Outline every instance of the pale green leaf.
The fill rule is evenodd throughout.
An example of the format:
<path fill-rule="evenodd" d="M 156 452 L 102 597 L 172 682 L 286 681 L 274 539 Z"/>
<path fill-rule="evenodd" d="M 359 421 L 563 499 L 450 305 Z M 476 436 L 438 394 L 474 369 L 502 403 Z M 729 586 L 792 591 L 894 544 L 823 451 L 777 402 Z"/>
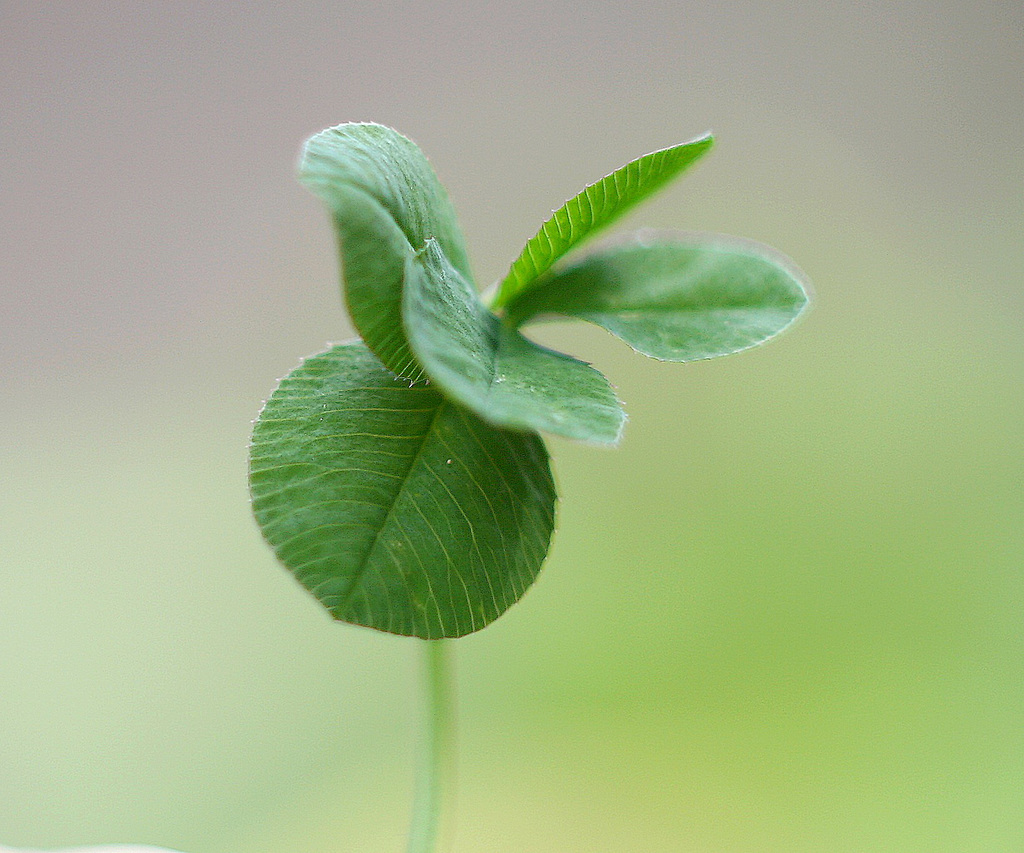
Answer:
<path fill-rule="evenodd" d="M 555 492 L 545 448 L 538 435 L 496 429 L 428 387 L 410 386 L 387 371 L 361 343 L 338 346 L 307 360 L 280 383 L 255 424 L 250 459 L 250 483 L 257 522 L 282 563 L 337 619 L 394 633 L 429 638 L 461 636 L 486 626 L 521 597 L 541 568 L 553 528 Z"/>
<path fill-rule="evenodd" d="M 584 319 L 606 328 L 641 353 L 661 360 L 683 362 L 728 354 L 762 343 L 782 331 L 800 314 L 808 302 L 802 275 L 791 262 L 765 246 L 729 238 L 679 238 L 652 241 L 642 237 L 636 241 L 601 251 L 545 278 L 543 285 L 518 299 L 507 308 L 509 320 L 519 324 L 539 315 L 554 314 Z"/>
<path fill-rule="evenodd" d="M 428 239 L 436 240 L 453 266 L 469 279 L 471 275 L 463 240 L 450 200 L 425 156 L 413 142 L 390 128 L 375 124 L 344 124 L 321 132 L 307 141 L 299 166 L 299 179 L 325 202 L 332 216 L 338 240 L 346 301 L 353 321 L 364 341 L 390 370 L 413 381 L 423 379 L 423 373 L 409 350 L 401 322 L 401 298 L 405 266 L 409 256 L 422 249 Z"/>
<path fill-rule="evenodd" d="M 663 187 L 708 151 L 713 146 L 713 138 L 708 135 L 692 141 L 644 155 L 587 187 L 557 210 L 528 242 L 500 285 L 492 304 L 497 309 L 503 307 L 539 283 L 538 279 L 562 257 L 586 239 L 613 222 L 638 203 Z"/>
<path fill-rule="evenodd" d="M 411 347 L 434 383 L 447 395 L 490 422 L 508 428 L 545 431 L 570 438 L 598 443 L 616 443 L 626 418 L 606 378 L 588 364 L 534 344 L 484 308 L 464 278 L 448 262 L 438 245 L 431 242 L 410 264 L 406 279 L 404 321 Z"/>

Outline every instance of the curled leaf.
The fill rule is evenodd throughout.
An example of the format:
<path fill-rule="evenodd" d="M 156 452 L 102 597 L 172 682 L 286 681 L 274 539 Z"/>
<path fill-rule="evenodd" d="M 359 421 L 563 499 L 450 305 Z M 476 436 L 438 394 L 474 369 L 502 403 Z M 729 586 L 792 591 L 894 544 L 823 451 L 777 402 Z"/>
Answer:
<path fill-rule="evenodd" d="M 411 261 L 408 271 L 404 307 L 405 325 L 412 350 L 440 391 L 491 423 L 511 429 L 544 431 L 574 439 L 607 444 L 618 442 L 626 416 L 605 376 L 587 364 L 562 353 L 538 346 L 484 308 L 462 276 L 451 266 L 436 244 L 431 243 Z"/>
<path fill-rule="evenodd" d="M 312 137 L 306 144 L 299 164 L 299 180 L 325 202 L 332 216 L 338 242 L 346 302 L 355 325 L 365 343 L 392 372 L 416 382 L 425 376 L 408 347 L 400 316 L 406 262 L 430 240 L 435 240 L 454 267 L 471 280 L 468 258 L 452 204 L 422 151 L 410 139 L 387 127 L 369 123 L 349 123 L 328 129 Z"/>

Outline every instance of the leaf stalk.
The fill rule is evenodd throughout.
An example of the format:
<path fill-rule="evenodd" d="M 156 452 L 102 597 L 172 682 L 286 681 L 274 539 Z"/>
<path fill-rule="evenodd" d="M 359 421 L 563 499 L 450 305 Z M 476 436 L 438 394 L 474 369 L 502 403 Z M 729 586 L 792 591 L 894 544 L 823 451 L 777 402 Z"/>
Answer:
<path fill-rule="evenodd" d="M 425 710 L 420 759 L 417 776 L 417 785 L 407 853 L 437 853 L 442 849 L 445 805 L 449 801 L 454 767 L 454 704 L 452 695 L 451 668 L 449 644 L 446 640 L 426 640 L 422 642 Z"/>

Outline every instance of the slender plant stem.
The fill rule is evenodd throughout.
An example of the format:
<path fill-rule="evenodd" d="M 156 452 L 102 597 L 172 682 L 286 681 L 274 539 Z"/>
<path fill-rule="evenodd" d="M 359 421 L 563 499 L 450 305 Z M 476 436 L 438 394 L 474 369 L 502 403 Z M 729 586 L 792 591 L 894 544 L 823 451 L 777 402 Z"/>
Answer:
<path fill-rule="evenodd" d="M 453 763 L 453 706 L 448 642 L 444 640 L 423 640 L 424 681 L 426 702 L 424 733 L 418 774 L 416 795 L 407 853 L 436 853 L 441 849 L 443 805 L 448 791 Z"/>

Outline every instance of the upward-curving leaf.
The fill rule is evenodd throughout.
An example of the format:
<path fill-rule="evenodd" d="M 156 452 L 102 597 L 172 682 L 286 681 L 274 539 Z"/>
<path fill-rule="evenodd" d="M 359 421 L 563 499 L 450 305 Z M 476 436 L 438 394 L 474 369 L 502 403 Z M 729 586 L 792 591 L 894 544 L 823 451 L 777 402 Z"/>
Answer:
<path fill-rule="evenodd" d="M 408 346 L 401 319 L 403 278 L 407 261 L 431 239 L 439 245 L 451 264 L 472 282 L 466 250 L 451 202 L 422 151 L 409 139 L 388 127 L 367 123 L 352 123 L 330 128 L 312 137 L 306 144 L 299 166 L 299 179 L 329 206 L 338 239 L 346 301 L 355 326 L 366 344 L 391 371 L 413 381 L 425 378 Z"/>
<path fill-rule="evenodd" d="M 707 135 L 694 140 L 647 154 L 627 164 L 586 188 L 553 213 L 526 245 L 499 286 L 492 306 L 498 310 L 537 285 L 538 279 L 562 257 L 586 239 L 614 221 L 638 203 L 666 185 L 709 150 L 713 144 L 713 136 Z"/>
<path fill-rule="evenodd" d="M 428 386 L 411 387 L 386 370 L 361 343 L 338 346 L 306 361 L 281 382 L 255 423 L 250 454 L 250 482 L 255 516 L 264 535 L 284 565 L 337 619 L 394 633 L 430 639 L 461 636 L 486 626 L 520 598 L 539 572 L 553 531 L 555 491 L 543 442 L 538 435 L 496 429 Z"/>

